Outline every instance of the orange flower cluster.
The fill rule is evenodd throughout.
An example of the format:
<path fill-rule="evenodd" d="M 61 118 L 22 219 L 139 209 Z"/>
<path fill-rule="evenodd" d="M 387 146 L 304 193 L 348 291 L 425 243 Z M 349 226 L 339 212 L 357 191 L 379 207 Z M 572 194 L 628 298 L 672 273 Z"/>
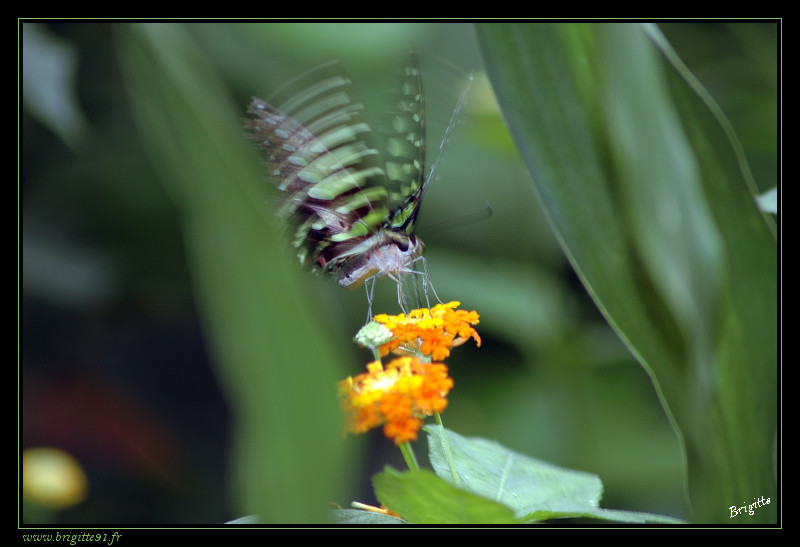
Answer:
<path fill-rule="evenodd" d="M 379 349 L 381 358 L 393 351 L 408 355 L 393 360 L 385 366 L 378 360 L 367 365 L 367 372 L 349 378 L 339 383 L 339 391 L 348 421 L 348 431 L 355 433 L 363 433 L 374 427 L 383 426 L 384 434 L 398 445 L 415 440 L 425 417 L 444 410 L 447 405 L 447 395 L 454 384 L 444 363 L 426 361 L 440 361 L 449 356 L 451 348 L 462 344 L 472 337 L 480 347 L 480 337 L 472 326 L 479 322 L 478 313 L 458 310 L 459 302 L 451 302 L 392 316 L 382 314 L 377 316 L 359 332 L 355 340 L 361 345 Z"/>
<path fill-rule="evenodd" d="M 417 357 L 400 357 L 383 366 L 379 360 L 367 365 L 367 372 L 346 379 L 338 384 L 344 410 L 348 419 L 348 430 L 354 433 L 362 433 L 383 424 L 384 434 L 398 445 L 415 440 L 425 417 L 444 410 L 448 403 L 446 396 L 454 384 L 447 374 L 447 367 L 441 363 L 422 363 Z"/>
<path fill-rule="evenodd" d="M 479 347 L 482 341 L 472 325 L 479 323 L 479 315 L 476 311 L 455 310 L 461 303 L 455 300 L 446 304 L 439 304 L 430 309 L 426 308 L 412 310 L 409 314 L 401 314 L 393 316 L 381 314 L 374 317 L 373 321 L 382 324 L 392 332 L 393 336 L 390 341 L 380 346 L 380 353 L 382 357 L 393 351 L 401 349 L 406 353 L 420 353 L 428 356 L 435 361 L 440 361 L 449 356 L 451 347 L 457 347 L 473 337 Z"/>

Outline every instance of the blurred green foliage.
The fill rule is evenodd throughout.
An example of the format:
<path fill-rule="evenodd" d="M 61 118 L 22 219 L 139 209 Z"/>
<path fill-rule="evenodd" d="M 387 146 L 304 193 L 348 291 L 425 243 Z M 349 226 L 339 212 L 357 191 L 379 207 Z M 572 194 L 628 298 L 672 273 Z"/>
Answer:
<path fill-rule="evenodd" d="M 777 489 L 773 459 L 777 436 L 777 235 L 774 220 L 759 210 L 757 199 L 759 193 L 738 140 L 723 113 L 654 25 L 607 24 L 537 25 L 480 25 L 487 65 L 503 111 L 562 247 L 596 304 L 650 376 L 685 450 L 689 493 L 693 506 L 692 519 L 698 522 L 729 522 L 729 505 L 748 504 L 760 496 L 775 500 Z M 755 522 L 777 522 L 777 503 L 760 510 Z"/>
<path fill-rule="evenodd" d="M 431 159 L 469 71 L 477 75 L 466 114 L 445 153 L 418 222 L 439 297 L 480 312 L 483 347 L 457 353 L 450 364 L 456 384 L 444 422 L 458 433 L 496 439 L 514 450 L 562 466 L 598 474 L 605 486 L 603 507 L 654 512 L 688 519 L 680 445 L 651 381 L 596 308 L 563 255 L 492 95 L 473 26 L 467 23 L 267 23 L 109 24 L 64 22 L 55 24 L 29 23 L 73 52 L 76 71 L 63 92 L 86 121 L 75 139 L 61 140 L 53 127 L 62 127 L 30 106 L 23 92 L 21 187 L 23 332 L 32 345 L 53 343 L 52 333 L 75 332 L 75 316 L 99 326 L 121 315 L 155 329 L 166 316 L 193 326 L 197 313 L 213 370 L 230 414 L 231 445 L 218 433 L 207 443 L 232 447 L 227 467 L 192 476 L 194 486 L 164 508 L 163 522 L 221 520 L 258 512 L 265 522 L 320 522 L 329 501 L 345 506 L 353 497 L 370 503 L 359 486 L 386 463 L 387 444 L 376 438 L 369 453 L 363 439 L 341 438 L 333 381 L 359 371 L 369 357 L 348 342 L 365 318 L 366 297 L 299 270 L 272 215 L 274 192 L 264 184 L 260 159 L 246 139 L 240 124 L 251 95 L 267 98 L 288 76 L 328 55 L 337 55 L 375 109 L 385 82 L 410 46 L 421 52 L 430 123 L 428 155 Z M 771 23 L 664 24 L 665 36 L 719 104 L 739 136 L 761 192 L 777 185 L 776 25 Z M 163 371 L 161 358 L 176 359 L 173 351 L 153 358 L 136 354 L 87 372 L 124 385 L 131 370 Z M 392 312 L 396 306 L 392 282 L 384 281 L 374 310 Z M 489 219 L 469 224 L 446 223 L 481 210 L 487 202 L 495 213 Z M 204 444 L 184 449 L 181 472 L 194 467 Z M 55 309 L 65 321 L 42 332 L 38 317 Z M 114 515 L 82 512 L 64 519 L 117 522 Z M 181 409 L 201 408 L 205 401 L 178 397 Z M 197 499 L 220 506 L 186 515 Z M 42 357 L 36 364 L 38 375 L 47 376 L 53 363 Z M 23 371 L 31 367 L 32 352 L 22 354 Z M 199 412 L 190 427 L 204 428 Z M 745 501 L 723 499 L 722 508 Z M 601 66 L 591 63 L 582 70 L 599 71 Z"/>

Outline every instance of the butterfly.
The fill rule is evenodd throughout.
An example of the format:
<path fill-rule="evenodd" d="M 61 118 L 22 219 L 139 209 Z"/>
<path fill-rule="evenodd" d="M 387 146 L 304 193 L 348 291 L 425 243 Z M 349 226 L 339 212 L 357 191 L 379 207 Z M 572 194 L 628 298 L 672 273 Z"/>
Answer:
<path fill-rule="evenodd" d="M 386 276 L 398 282 L 398 300 L 403 308 L 401 275 L 422 273 L 426 294 L 429 283 L 426 266 L 421 273 L 413 266 L 422 259 L 424 243 L 414 234 L 420 207 L 432 176 L 425 168 L 425 104 L 419 62 L 416 54 L 410 52 L 400 72 L 399 83 L 393 93 L 393 103 L 387 112 L 384 132 L 374 130 L 349 78 L 345 76 L 336 59 L 325 62 L 298 77 L 285 87 L 291 91 L 278 101 L 268 102 L 255 97 L 250 104 L 245 125 L 258 147 L 265 152 L 268 175 L 282 193 L 281 216 L 289 220 L 294 230 L 292 241 L 301 264 L 334 276 L 341 287 L 354 288 L 379 278 Z M 372 291 L 367 286 L 368 301 L 371 307 Z"/>

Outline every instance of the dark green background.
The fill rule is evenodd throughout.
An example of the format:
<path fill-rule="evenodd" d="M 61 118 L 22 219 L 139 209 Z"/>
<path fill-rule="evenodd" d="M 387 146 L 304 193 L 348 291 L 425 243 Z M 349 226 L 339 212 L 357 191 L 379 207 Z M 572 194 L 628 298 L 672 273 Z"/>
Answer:
<path fill-rule="evenodd" d="M 259 509 L 267 522 L 296 523 L 321 520 L 328 501 L 346 506 L 352 498 L 370 502 L 368 476 L 399 456 L 377 435 L 370 441 L 341 437 L 332 386 L 334 381 L 361 370 L 369 355 L 349 343 L 367 312 L 363 291 L 348 292 L 295 266 L 272 216 L 271 190 L 262 183 L 260 159 L 245 139 L 238 123 L 252 94 L 264 98 L 294 71 L 336 53 L 375 109 L 384 83 L 411 46 L 421 52 L 430 121 L 428 156 L 432 158 L 469 70 L 477 75 L 465 116 L 446 150 L 418 222 L 438 295 L 481 313 L 482 348 L 460 347 L 448 362 L 456 384 L 444 421 L 462 435 L 485 436 L 538 459 L 599 475 L 605 486 L 604 507 L 655 512 L 688 519 L 680 446 L 649 378 L 596 309 L 552 234 L 526 169 L 492 99 L 474 26 L 470 24 L 206 23 L 140 25 L 66 22 L 27 22 L 75 55 L 75 79 L 59 91 L 73 97 L 87 124 L 78 138 L 59 139 L 48 119 L 35 113 L 23 93 L 19 198 L 21 250 L 21 446 L 58 445 L 76 456 L 89 473 L 91 494 L 83 504 L 54 516 L 57 523 L 221 523 Z M 776 23 L 663 23 L 660 29 L 721 107 L 740 139 L 760 192 L 777 185 L 778 29 Z M 394 287 L 386 280 L 375 311 L 395 312 Z M 482 210 L 488 202 L 494 215 L 478 222 L 458 225 L 458 218 Z M 721 510 L 750 500 L 720 499 Z M 23 71 L 45 70 L 27 62 Z"/>

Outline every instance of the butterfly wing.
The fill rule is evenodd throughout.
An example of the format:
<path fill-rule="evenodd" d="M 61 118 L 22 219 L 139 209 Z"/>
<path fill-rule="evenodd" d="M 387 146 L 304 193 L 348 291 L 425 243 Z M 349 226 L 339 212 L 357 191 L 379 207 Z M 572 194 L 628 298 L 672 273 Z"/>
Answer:
<path fill-rule="evenodd" d="M 425 173 L 425 105 L 420 68 L 417 56 L 412 52 L 408 57 L 401 71 L 398 87 L 394 91 L 394 108 L 387 113 L 389 117 L 384 147 L 387 176 L 391 190 L 389 197 L 391 216 L 389 223 L 391 229 L 409 235 L 413 233 L 426 186 Z"/>
<path fill-rule="evenodd" d="M 421 253 L 423 247 L 412 234 L 423 191 L 424 107 L 416 55 L 406 63 L 395 107 L 391 113 L 384 138 L 384 154 L 377 147 L 378 138 L 367 118 L 364 106 L 357 98 L 351 81 L 342 74 L 337 62 L 328 62 L 303 75 L 288 87 L 285 100 L 272 102 L 254 98 L 248 110 L 252 117 L 245 122 L 258 146 L 266 152 L 269 175 L 283 194 L 282 213 L 294 223 L 293 245 L 297 248 L 301 263 L 336 275 L 342 286 L 355 286 L 371 275 L 387 275 L 406 270 L 408 263 Z"/>

